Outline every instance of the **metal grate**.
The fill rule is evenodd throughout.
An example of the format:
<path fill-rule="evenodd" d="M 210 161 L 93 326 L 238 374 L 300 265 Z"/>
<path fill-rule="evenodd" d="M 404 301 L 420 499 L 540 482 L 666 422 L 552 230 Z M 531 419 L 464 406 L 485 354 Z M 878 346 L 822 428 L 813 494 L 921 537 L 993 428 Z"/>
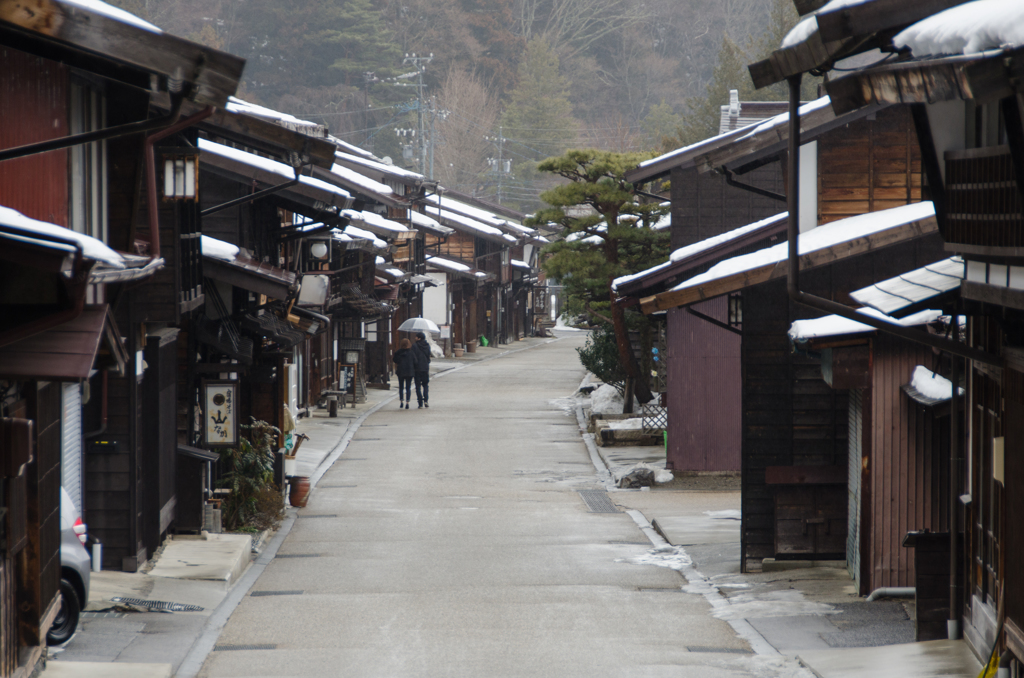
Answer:
<path fill-rule="evenodd" d="M 263 591 L 254 591 L 250 593 L 250 597 L 280 596 L 296 595 L 300 595 L 305 592 L 302 590 L 265 590 Z"/>
<path fill-rule="evenodd" d="M 619 513 L 620 511 L 614 506 L 606 492 L 602 490 L 580 490 L 579 493 L 581 497 L 587 505 L 591 512 L 596 513 Z"/>
<path fill-rule="evenodd" d="M 642 405 L 642 429 L 644 433 L 654 433 L 663 430 L 667 428 L 668 409 L 652 402 Z"/>
<path fill-rule="evenodd" d="M 248 650 L 273 650 L 277 648 L 277 644 L 232 644 L 230 645 L 217 645 L 214 647 L 214 651 L 225 651 Z"/>
<path fill-rule="evenodd" d="M 728 648 L 701 646 L 686 646 L 687 652 L 718 653 L 743 654 L 752 654 L 750 650 L 738 648 Z"/>
<path fill-rule="evenodd" d="M 147 600 L 135 598 L 119 597 L 114 597 L 110 600 L 115 603 L 137 607 L 146 608 L 152 611 L 183 612 L 197 612 L 205 610 L 199 606 L 168 602 Z"/>

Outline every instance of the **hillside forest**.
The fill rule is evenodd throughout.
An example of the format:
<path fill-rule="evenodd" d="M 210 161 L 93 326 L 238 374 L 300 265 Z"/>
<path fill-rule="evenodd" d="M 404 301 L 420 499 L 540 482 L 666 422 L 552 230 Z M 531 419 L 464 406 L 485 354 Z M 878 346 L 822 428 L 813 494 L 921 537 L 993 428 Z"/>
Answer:
<path fill-rule="evenodd" d="M 729 89 L 739 89 L 743 100 L 784 99 L 784 90 L 753 91 L 745 65 L 773 51 L 798 18 L 789 0 L 114 0 L 115 4 L 175 34 L 247 58 L 241 98 L 326 125 L 334 136 L 442 182 L 445 186 L 529 212 L 540 207 L 538 195 L 554 180 L 536 171 L 537 162 L 574 147 L 621 152 L 664 151 L 717 134 L 720 105 L 727 103 Z"/>

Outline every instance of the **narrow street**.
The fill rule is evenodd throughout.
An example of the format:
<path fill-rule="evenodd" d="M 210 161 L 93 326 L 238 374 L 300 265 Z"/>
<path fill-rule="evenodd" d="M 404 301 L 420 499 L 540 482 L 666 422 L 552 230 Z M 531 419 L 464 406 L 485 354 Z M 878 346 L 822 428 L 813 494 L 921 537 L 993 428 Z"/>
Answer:
<path fill-rule="evenodd" d="M 742 676 L 779 675 L 777 661 L 756 655 L 728 624 L 713 617 L 704 596 L 680 593 L 686 582 L 677 570 L 632 562 L 653 551 L 650 542 L 629 513 L 592 511 L 579 491 L 604 491 L 566 400 L 584 376 L 574 349 L 584 343 L 582 333 L 447 373 L 431 382 L 430 409 L 398 410 L 397 399 L 366 419 L 334 466 L 324 475 L 274 558 L 228 620 L 199 675 L 211 676 L 319 676 Z"/>

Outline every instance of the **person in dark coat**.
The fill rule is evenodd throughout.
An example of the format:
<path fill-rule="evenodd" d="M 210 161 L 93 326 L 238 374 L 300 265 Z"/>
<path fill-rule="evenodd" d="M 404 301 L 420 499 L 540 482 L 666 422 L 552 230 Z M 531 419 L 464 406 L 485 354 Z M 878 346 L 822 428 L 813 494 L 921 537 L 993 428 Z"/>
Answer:
<path fill-rule="evenodd" d="M 419 351 L 423 359 L 417 367 L 414 375 L 417 399 L 420 408 L 429 407 L 428 396 L 429 398 L 429 367 L 431 356 L 431 348 L 423 332 L 416 333 L 417 340 L 413 346 L 414 350 Z"/>
<path fill-rule="evenodd" d="M 393 360 L 396 366 L 396 371 L 399 381 L 400 409 L 408 409 L 411 401 L 411 388 L 414 377 L 422 360 L 422 356 L 419 350 L 413 346 L 409 339 L 403 338 L 400 343 L 400 348 L 393 354 Z"/>

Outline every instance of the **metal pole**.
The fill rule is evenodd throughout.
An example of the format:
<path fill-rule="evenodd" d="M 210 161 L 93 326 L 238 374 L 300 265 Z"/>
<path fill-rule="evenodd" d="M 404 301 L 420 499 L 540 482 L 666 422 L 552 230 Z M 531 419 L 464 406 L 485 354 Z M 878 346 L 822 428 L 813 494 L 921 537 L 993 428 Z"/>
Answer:
<path fill-rule="evenodd" d="M 961 636 L 958 612 L 958 581 L 957 572 L 959 540 L 959 514 L 958 507 L 959 501 L 961 452 L 960 427 L 960 397 L 959 392 L 960 370 L 960 357 L 951 354 L 951 379 L 952 383 L 950 439 L 950 490 L 949 503 L 950 557 L 950 590 L 949 615 L 947 623 L 948 639 L 957 641 Z M 960 334 L 959 321 L 959 303 L 953 315 L 953 341 L 958 343 Z"/>

